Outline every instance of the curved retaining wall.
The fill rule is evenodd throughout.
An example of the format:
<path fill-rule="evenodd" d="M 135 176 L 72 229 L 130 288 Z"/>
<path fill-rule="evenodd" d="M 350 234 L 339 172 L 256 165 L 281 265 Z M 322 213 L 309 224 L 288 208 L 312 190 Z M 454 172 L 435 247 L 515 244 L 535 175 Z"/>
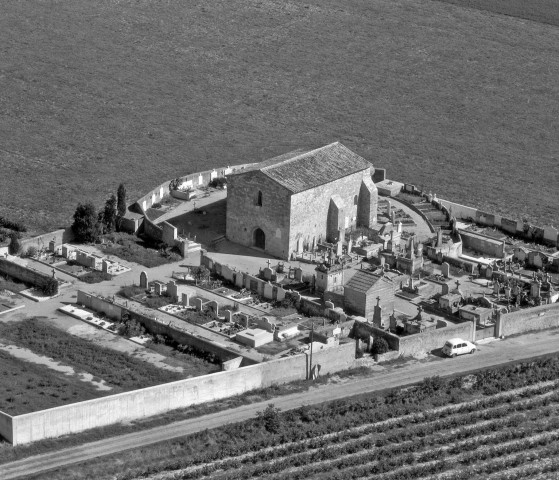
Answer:
<path fill-rule="evenodd" d="M 207 186 L 212 179 L 226 176 L 226 175 L 253 165 L 255 163 L 250 163 L 248 164 L 243 164 L 232 167 L 222 167 L 215 169 L 189 174 L 184 176 L 178 177 L 183 184 L 191 181 L 194 188 L 203 186 Z M 137 199 L 135 203 L 144 211 L 151 207 L 154 203 L 158 203 L 170 195 L 169 184 L 175 179 L 171 179 L 164 182 L 143 196 Z"/>

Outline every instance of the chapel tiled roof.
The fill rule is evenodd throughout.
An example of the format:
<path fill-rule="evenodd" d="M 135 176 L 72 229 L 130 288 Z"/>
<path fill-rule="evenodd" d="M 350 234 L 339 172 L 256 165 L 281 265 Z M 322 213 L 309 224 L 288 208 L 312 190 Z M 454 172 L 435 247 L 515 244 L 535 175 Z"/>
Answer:
<path fill-rule="evenodd" d="M 262 173 L 286 188 L 293 193 L 298 193 L 336 180 L 371 167 L 371 163 L 353 152 L 339 142 L 335 142 L 320 148 L 308 151 L 298 150 L 256 164 L 251 170 L 260 170 Z M 248 170 L 244 170 L 241 174 Z"/>
<path fill-rule="evenodd" d="M 366 293 L 375 285 L 380 281 L 382 282 L 391 283 L 391 280 L 382 276 L 373 273 L 366 270 L 358 270 L 356 273 L 344 287 L 359 292 Z"/>

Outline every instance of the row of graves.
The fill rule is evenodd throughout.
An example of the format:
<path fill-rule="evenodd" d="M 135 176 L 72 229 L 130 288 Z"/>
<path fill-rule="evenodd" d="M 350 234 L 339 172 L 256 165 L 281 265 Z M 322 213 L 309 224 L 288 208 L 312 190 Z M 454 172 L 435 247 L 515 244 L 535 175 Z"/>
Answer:
<path fill-rule="evenodd" d="M 83 275 L 91 271 L 99 271 L 114 276 L 130 271 L 130 268 L 123 265 L 106 257 L 95 254 L 72 244 L 65 244 L 57 245 L 54 239 L 49 242 L 48 250 L 40 253 L 38 259 L 39 260 L 78 278 Z"/>

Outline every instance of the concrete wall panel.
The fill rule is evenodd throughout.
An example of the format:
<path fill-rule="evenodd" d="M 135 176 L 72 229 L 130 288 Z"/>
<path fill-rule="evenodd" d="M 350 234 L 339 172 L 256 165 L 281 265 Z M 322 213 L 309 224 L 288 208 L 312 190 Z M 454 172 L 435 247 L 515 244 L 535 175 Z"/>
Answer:
<path fill-rule="evenodd" d="M 497 335 L 506 337 L 512 335 L 533 331 L 559 327 L 559 303 L 555 303 L 550 305 L 544 305 L 526 310 L 519 311 L 501 315 L 500 319 L 497 326 Z"/>
<path fill-rule="evenodd" d="M 13 444 L 13 434 L 12 417 L 5 413 L 0 411 L 0 437 L 2 437 L 9 442 Z"/>

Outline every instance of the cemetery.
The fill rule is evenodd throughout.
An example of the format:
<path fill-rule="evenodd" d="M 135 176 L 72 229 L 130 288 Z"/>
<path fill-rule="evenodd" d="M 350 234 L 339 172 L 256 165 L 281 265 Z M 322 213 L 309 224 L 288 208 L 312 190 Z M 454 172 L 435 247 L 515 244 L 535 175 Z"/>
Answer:
<path fill-rule="evenodd" d="M 135 203 L 144 220 L 136 224 L 144 236 L 181 250 L 181 264 L 162 274 L 148 267 L 125 266 L 82 246 L 52 241 L 38 260 L 79 280 L 92 271 L 128 279 L 117 293 L 103 294 L 77 289 L 77 301 L 58 307 L 64 314 L 112 334 L 122 334 L 138 344 L 149 348 L 191 352 L 220 364 L 197 370 L 201 380 L 183 384 L 172 392 L 163 384 L 153 394 L 143 390 L 129 393 L 145 400 L 166 397 L 166 404 L 140 412 L 109 398 L 107 405 L 117 402 L 123 410 L 116 418 L 135 418 L 185 405 L 176 392 L 188 390 L 188 404 L 234 394 L 274 382 L 280 383 L 359 365 L 373 365 L 400 357 L 429 355 L 453 336 L 477 342 L 559 325 L 557 274 L 559 270 L 558 246 L 544 245 L 515 237 L 510 230 L 503 234 L 484 217 L 406 185 L 386 179 L 384 170 L 371 182 L 371 168 L 338 143 L 320 149 L 238 167 L 228 174 L 227 189 L 183 186 L 184 182 L 206 180 L 203 174 L 189 177 L 176 189 L 161 186 Z M 107 423 L 96 412 L 96 404 L 85 403 L 71 408 L 88 413 L 77 430 Z M 40 284 L 49 276 L 33 272 L 18 260 L 0 265 Z M 333 155 L 353 157 L 356 170 L 346 178 L 340 174 L 340 162 Z M 53 417 L 40 415 L 47 437 L 60 431 Z M 390 350 L 379 356 L 373 346 L 375 339 L 384 339 Z M 313 194 L 321 198 L 313 212 L 301 209 Z M 204 376 L 218 368 L 224 376 L 215 384 Z M 316 184 L 315 174 L 333 184 L 326 188 Z M 541 238 L 553 241 L 553 230 L 542 230 Z M 15 303 L 0 301 L 0 314 Z M 287 199 L 293 202 L 295 213 L 287 213 Z M 257 378 L 249 379 L 252 367 L 259 367 Z M 528 229 L 527 235 L 539 235 L 541 231 Z M 242 381 L 233 389 L 230 378 Z M 255 188 L 255 178 L 267 188 Z M 213 387 L 225 381 L 222 392 Z M 212 170 L 207 179 L 220 178 Z M 25 435 L 13 443 L 30 441 Z"/>

